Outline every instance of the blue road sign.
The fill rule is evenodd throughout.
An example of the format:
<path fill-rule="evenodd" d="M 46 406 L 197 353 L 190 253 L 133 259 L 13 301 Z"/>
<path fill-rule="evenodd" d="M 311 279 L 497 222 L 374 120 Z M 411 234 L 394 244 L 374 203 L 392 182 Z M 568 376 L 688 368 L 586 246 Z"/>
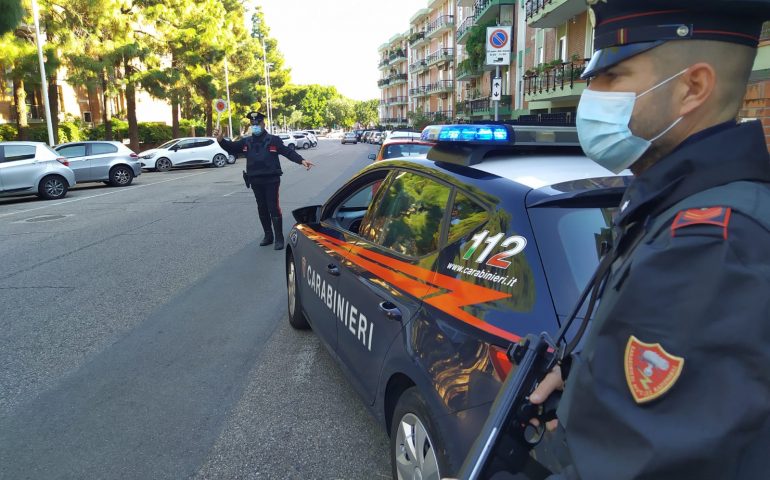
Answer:
<path fill-rule="evenodd" d="M 503 30 L 499 29 L 494 31 L 490 37 L 490 42 L 494 48 L 501 48 L 505 47 L 508 41 L 508 34 Z"/>

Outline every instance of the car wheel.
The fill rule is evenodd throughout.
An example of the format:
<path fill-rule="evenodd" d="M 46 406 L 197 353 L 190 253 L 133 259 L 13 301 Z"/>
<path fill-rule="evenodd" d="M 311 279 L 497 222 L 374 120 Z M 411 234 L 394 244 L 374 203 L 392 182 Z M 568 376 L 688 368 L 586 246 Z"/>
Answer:
<path fill-rule="evenodd" d="M 217 168 L 221 168 L 225 166 L 228 162 L 226 161 L 228 160 L 226 156 L 225 155 L 220 153 L 215 155 L 212 162 L 213 166 Z"/>
<path fill-rule="evenodd" d="M 235 164 L 237 159 L 234 155 L 229 155 L 228 158 L 227 163 L 230 164 Z"/>
<path fill-rule="evenodd" d="M 43 178 L 40 183 L 38 189 L 38 194 L 41 199 L 51 200 L 64 198 L 68 190 L 68 184 L 65 178 L 58 175 L 50 175 Z"/>
<path fill-rule="evenodd" d="M 291 150 L 295 150 L 296 148 L 295 144 L 289 144 L 288 146 Z"/>
<path fill-rule="evenodd" d="M 426 404 L 416 387 L 411 387 L 403 392 L 395 408 L 391 428 L 390 442 L 392 473 L 392 478 L 400 480 L 405 479 L 420 478 L 424 480 L 440 480 L 446 473 L 446 467 L 447 463 L 443 453 L 442 441 L 429 412 Z"/>
<path fill-rule="evenodd" d="M 164 172 L 168 171 L 172 167 L 172 163 L 169 159 L 165 157 L 160 157 L 156 162 L 155 167 L 158 172 Z"/>
<path fill-rule="evenodd" d="M 309 143 L 305 142 L 302 147 L 303 149 L 307 149 L 311 147 L 310 146 Z"/>
<path fill-rule="evenodd" d="M 123 186 L 127 186 L 131 184 L 133 180 L 134 176 L 133 172 L 130 168 L 123 165 L 119 165 L 112 168 L 109 173 L 109 184 L 116 187 Z"/>
<path fill-rule="evenodd" d="M 310 327 L 302 312 L 301 302 L 299 294 L 299 280 L 293 256 L 290 254 L 287 260 L 287 281 L 288 305 L 289 323 L 293 328 L 302 330 Z"/>

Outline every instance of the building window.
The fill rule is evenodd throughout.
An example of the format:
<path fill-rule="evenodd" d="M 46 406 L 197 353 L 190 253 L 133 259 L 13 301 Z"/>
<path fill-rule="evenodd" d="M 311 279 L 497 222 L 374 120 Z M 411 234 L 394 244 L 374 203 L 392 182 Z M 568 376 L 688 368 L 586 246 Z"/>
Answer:
<path fill-rule="evenodd" d="M 567 36 L 563 36 L 559 38 L 557 57 L 559 59 L 564 62 L 568 59 L 567 52 Z"/>
<path fill-rule="evenodd" d="M 86 112 L 83 112 L 83 121 L 86 123 L 90 123 L 92 122 L 92 118 L 91 113 L 90 111 Z"/>

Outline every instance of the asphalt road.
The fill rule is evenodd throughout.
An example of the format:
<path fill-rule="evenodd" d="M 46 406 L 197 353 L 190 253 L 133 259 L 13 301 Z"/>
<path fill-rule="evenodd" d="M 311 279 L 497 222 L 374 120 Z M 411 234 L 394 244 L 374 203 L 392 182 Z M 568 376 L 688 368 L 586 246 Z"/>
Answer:
<path fill-rule="evenodd" d="M 283 253 L 256 245 L 260 238 L 254 196 L 241 183 L 242 158 L 233 166 L 143 174 L 128 188 L 110 188 L 98 183 L 77 186 L 62 201 L 0 198 L 0 479 L 94 478 L 227 478 L 365 479 L 390 477 L 387 438 L 312 332 L 297 332 L 288 327 Z M 322 140 L 316 149 L 301 152 L 317 166 L 309 172 L 285 160 L 281 196 L 286 232 L 290 229 L 292 208 L 320 203 L 363 166 L 374 147 Z"/>

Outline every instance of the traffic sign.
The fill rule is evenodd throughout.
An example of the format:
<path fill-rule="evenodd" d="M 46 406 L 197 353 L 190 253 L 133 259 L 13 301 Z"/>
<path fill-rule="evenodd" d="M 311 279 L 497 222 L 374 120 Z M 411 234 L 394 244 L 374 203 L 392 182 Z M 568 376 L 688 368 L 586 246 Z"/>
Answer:
<path fill-rule="evenodd" d="M 511 44 L 512 26 L 494 26 L 487 28 L 486 56 L 487 55 L 486 65 L 509 65 L 511 62 L 510 56 L 511 50 Z"/>
<path fill-rule="evenodd" d="M 228 108 L 228 106 L 227 102 L 223 99 L 217 99 L 214 101 L 214 105 L 217 112 L 221 114 L 221 113 L 225 112 Z"/>
<path fill-rule="evenodd" d="M 495 77 L 492 82 L 492 90 L 491 101 L 500 101 L 502 93 L 502 79 L 499 77 Z"/>

